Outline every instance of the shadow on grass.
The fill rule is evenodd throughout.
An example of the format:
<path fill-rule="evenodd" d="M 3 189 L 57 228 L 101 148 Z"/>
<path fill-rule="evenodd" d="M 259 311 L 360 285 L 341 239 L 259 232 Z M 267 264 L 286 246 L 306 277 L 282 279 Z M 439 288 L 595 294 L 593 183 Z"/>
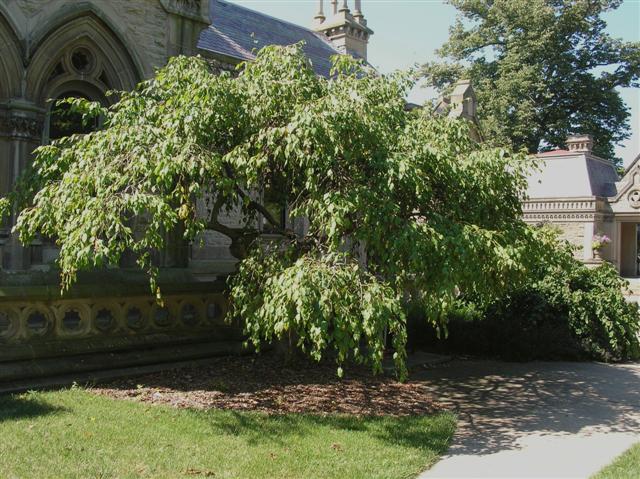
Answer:
<path fill-rule="evenodd" d="M 409 417 L 398 418 L 394 421 L 384 425 L 383 429 L 376 435 L 381 439 L 387 442 L 408 447 L 434 451 L 442 455 L 448 448 L 455 429 L 455 421 L 451 415 L 448 420 L 444 415 L 433 416 L 434 421 L 428 423 L 425 421 L 417 421 Z"/>
<path fill-rule="evenodd" d="M 64 410 L 63 408 L 51 405 L 41 400 L 31 397 L 28 394 L 24 395 L 10 395 L 0 396 L 0 423 L 7 421 L 38 417 L 59 412 Z"/>
<path fill-rule="evenodd" d="M 364 434 L 388 445 L 397 445 L 411 449 L 428 450 L 441 454 L 447 449 L 455 428 L 455 418 L 447 413 L 422 416 L 394 417 L 359 417 L 343 415 L 332 415 L 322 416 L 305 414 L 268 415 L 260 413 L 252 413 L 233 411 L 217 412 L 210 416 L 212 430 L 243 438 L 248 444 L 271 443 L 284 446 L 291 442 L 292 438 L 316 434 L 320 428 L 332 431 L 341 431 Z"/>

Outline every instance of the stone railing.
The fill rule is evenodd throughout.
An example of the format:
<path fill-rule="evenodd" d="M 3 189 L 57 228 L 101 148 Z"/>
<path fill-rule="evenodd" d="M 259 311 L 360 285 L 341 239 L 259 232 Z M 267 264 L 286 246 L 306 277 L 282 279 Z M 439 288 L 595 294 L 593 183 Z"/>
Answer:
<path fill-rule="evenodd" d="M 527 201 L 523 203 L 523 212 L 544 211 L 576 211 L 595 210 L 596 206 L 596 199 L 589 199 L 587 200 L 543 200 L 541 201 L 537 200 Z"/>
<path fill-rule="evenodd" d="M 207 295 L 188 295 L 170 296 L 164 299 L 162 306 L 152 298 L 142 297 L 61 300 L 52 302 L 36 301 L 12 301 L 0 303 L 0 341 L 5 344 L 10 343 L 14 344 L 77 339 L 95 339 L 119 336 L 123 337 L 172 331 L 185 331 L 192 332 L 223 325 L 227 310 L 227 302 L 222 294 L 211 294 Z"/>
<path fill-rule="evenodd" d="M 130 361 L 148 363 L 188 359 L 190 345 L 201 345 L 196 355 L 206 355 L 217 348 L 227 350 L 226 346 L 241 347 L 242 333 L 238 321 L 227 322 L 228 308 L 224 281 L 213 276 L 207 279 L 195 275 L 187 270 L 161 270 L 162 301 L 158 302 L 149 292 L 148 278 L 136 271 L 119 270 L 82 273 L 71 290 L 61 297 L 57 274 L 52 271 L 0 272 L 0 382 L 8 376 L 20 377 L 20 367 L 13 373 L 8 373 L 11 363 L 52 364 L 60 371 L 78 367 L 79 362 L 88 361 L 88 357 L 120 356 L 118 365 L 126 366 Z M 96 367 L 109 368 L 115 359 L 105 362 L 101 359 Z M 171 353 L 158 353 L 165 348 L 174 348 Z"/>
<path fill-rule="evenodd" d="M 571 199 L 567 200 L 555 199 L 540 199 L 524 201 L 522 207 L 524 220 L 528 222 L 553 221 L 576 221 L 593 220 L 597 217 L 601 217 L 606 215 L 605 204 L 601 199 L 597 198 Z"/>

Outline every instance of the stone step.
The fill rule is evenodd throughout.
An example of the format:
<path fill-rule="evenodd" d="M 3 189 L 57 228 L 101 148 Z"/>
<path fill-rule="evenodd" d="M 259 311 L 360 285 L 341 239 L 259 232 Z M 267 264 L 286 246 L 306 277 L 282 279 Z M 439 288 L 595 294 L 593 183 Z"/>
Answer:
<path fill-rule="evenodd" d="M 75 385 L 86 387 L 90 387 L 117 379 L 130 378 L 152 373 L 177 369 L 191 368 L 209 364 L 214 356 L 206 358 L 155 364 L 142 366 L 126 367 L 79 373 L 58 375 L 49 377 L 26 380 L 20 380 L 0 383 L 0 395 L 21 393 L 34 390 L 47 390 L 68 387 Z"/>
<path fill-rule="evenodd" d="M 217 356 L 242 354 L 248 352 L 239 341 L 218 341 L 157 347 L 132 351 L 104 353 L 98 353 L 64 357 L 0 363 L 0 392 L 26 390 L 39 387 L 38 385 L 63 385 L 107 376 L 119 377 L 117 371 L 125 372 L 142 368 L 162 369 L 166 365 L 205 359 Z"/>

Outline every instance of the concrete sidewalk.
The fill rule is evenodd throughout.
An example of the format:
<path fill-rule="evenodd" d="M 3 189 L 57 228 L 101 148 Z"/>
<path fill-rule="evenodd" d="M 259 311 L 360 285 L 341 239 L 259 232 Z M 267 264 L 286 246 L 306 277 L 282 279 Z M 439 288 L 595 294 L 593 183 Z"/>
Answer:
<path fill-rule="evenodd" d="M 424 380 L 437 398 L 459 414 L 459 427 L 451 447 L 446 456 L 430 470 L 422 474 L 419 478 L 587 478 L 598 471 L 633 444 L 640 441 L 640 365 L 608 365 L 596 363 L 506 363 L 490 361 L 456 361 L 429 370 L 417 372 L 411 378 Z"/>

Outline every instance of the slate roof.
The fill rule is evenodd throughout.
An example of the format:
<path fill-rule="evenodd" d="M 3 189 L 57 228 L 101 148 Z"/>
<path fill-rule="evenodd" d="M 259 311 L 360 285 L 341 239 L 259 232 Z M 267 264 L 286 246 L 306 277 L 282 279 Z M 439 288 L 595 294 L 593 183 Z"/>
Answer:
<path fill-rule="evenodd" d="M 615 166 L 611 162 L 587 153 L 562 150 L 555 150 L 536 155 L 544 160 L 541 170 L 532 172 L 528 179 L 528 194 L 531 199 L 557 197 L 561 198 L 590 197 L 594 196 L 603 197 L 614 197 L 617 193 L 616 183 L 619 179 Z"/>
<path fill-rule="evenodd" d="M 210 0 L 211 25 L 202 32 L 198 44 L 198 48 L 215 54 L 219 54 L 239 60 L 251 60 L 255 58 L 253 51 L 270 44 L 283 45 L 290 45 L 301 41 L 305 42 L 304 50 L 318 75 L 329 76 L 331 66 L 330 57 L 340 53 L 324 36 L 308 29 L 223 0 Z"/>
<path fill-rule="evenodd" d="M 539 153 L 535 156 L 539 157 L 560 156 L 564 156 L 573 155 L 575 154 L 570 151 L 561 149 L 554 149 L 556 150 L 552 150 Z"/>

